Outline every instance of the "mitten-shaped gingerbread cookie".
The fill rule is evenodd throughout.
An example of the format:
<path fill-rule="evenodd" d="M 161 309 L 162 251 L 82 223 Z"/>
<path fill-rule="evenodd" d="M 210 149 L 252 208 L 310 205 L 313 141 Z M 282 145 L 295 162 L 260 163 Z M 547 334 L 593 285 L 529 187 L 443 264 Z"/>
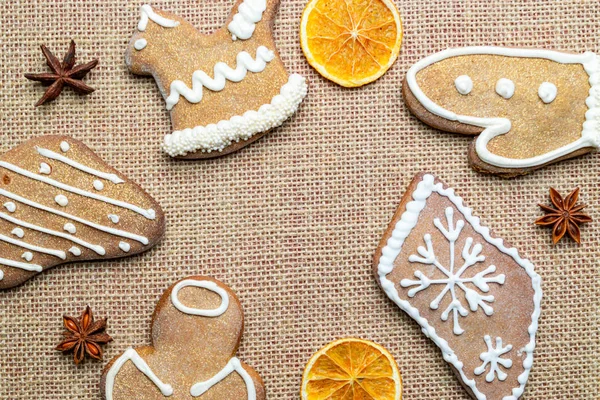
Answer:
<path fill-rule="evenodd" d="M 106 164 L 81 142 L 67 136 L 45 136 L 30 140 L 0 157 L 0 290 L 19 285 L 45 269 L 69 262 L 114 258 L 133 255 L 147 250 L 156 244 L 164 233 L 165 221 L 160 205 L 137 185 Z"/>
<path fill-rule="evenodd" d="M 243 313 L 241 305 L 235 294 L 224 284 L 212 278 L 196 276 L 184 279 L 171 286 L 162 296 L 153 315 L 152 326 L 152 345 L 128 350 L 108 364 L 103 373 L 101 381 L 101 389 L 106 400 L 161 399 L 183 399 L 198 398 L 204 400 L 242 399 L 255 400 L 266 400 L 264 383 L 255 371 L 235 357 L 243 332 Z"/>
<path fill-rule="evenodd" d="M 516 400 L 523 394 L 533 363 L 533 355 L 541 307 L 541 280 L 530 261 L 520 256 L 517 249 L 509 247 L 502 239 L 494 237 L 457 195 L 440 180 L 429 174 L 418 174 L 408 188 L 375 254 L 374 271 L 377 281 L 389 298 L 419 324 L 423 333 L 439 347 L 445 360 L 449 363 L 470 395 L 477 400 Z"/>
<path fill-rule="evenodd" d="M 126 62 L 133 73 L 154 77 L 170 111 L 174 132 L 165 136 L 164 150 L 173 157 L 194 159 L 215 157 L 233 152 L 253 142 L 270 130 L 280 125 L 294 114 L 307 92 L 307 86 L 303 77 L 294 74 L 289 77 L 277 53 L 272 34 L 272 26 L 280 0 L 239 0 L 235 6 L 225 25 L 210 35 L 201 34 L 190 23 L 175 15 L 154 9 L 149 5 L 142 6 L 138 31 L 133 35 L 126 54 Z"/>
<path fill-rule="evenodd" d="M 408 71 L 403 87 L 403 94 L 408 108 L 422 121 L 441 130 L 478 136 L 469 151 L 469 160 L 475 170 L 507 177 L 522 175 L 548 164 L 587 153 L 600 147 L 600 57 L 593 53 L 573 54 L 544 50 L 491 47 L 468 47 L 446 50 L 421 60 Z"/>

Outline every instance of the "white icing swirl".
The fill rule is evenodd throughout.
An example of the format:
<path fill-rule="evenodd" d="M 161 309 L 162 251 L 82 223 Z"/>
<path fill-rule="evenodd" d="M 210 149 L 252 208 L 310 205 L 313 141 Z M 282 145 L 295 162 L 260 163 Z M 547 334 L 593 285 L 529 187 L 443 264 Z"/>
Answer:
<path fill-rule="evenodd" d="M 180 23 L 177 21 L 171 20 L 161 16 L 155 13 L 150 5 L 146 4 L 140 8 L 141 18 L 138 24 L 138 30 L 142 32 L 146 30 L 149 20 L 165 28 L 172 28 L 177 27 Z"/>
<path fill-rule="evenodd" d="M 545 82 L 540 85 L 538 90 L 538 94 L 541 100 L 546 104 L 552 103 L 556 99 L 558 91 L 557 86 L 549 82 Z"/>
<path fill-rule="evenodd" d="M 232 21 L 228 25 L 228 29 L 232 34 L 232 39 L 235 40 L 239 38 L 245 40 L 251 38 L 256 28 L 256 23 L 261 21 L 263 12 L 266 10 L 266 0 L 245 0 L 239 5 L 237 13 L 233 17 Z"/>
<path fill-rule="evenodd" d="M 472 91 L 473 87 L 473 82 L 471 78 L 469 76 L 465 75 L 460 75 L 462 76 L 457 77 L 454 83 L 456 88 L 459 93 L 463 95 L 467 95 Z"/>
<path fill-rule="evenodd" d="M 176 80 L 171 83 L 170 90 L 170 94 L 166 100 L 167 108 L 169 111 L 179 102 L 180 96 L 184 96 L 190 103 L 199 103 L 203 98 L 203 86 L 212 91 L 220 91 L 224 89 L 227 80 L 234 82 L 241 82 L 246 76 L 248 71 L 256 73 L 261 72 L 266 68 L 267 63 L 273 60 L 275 56 L 274 53 L 263 46 L 258 46 L 256 53 L 256 59 L 253 59 L 251 55 L 244 51 L 238 53 L 236 60 L 237 64 L 235 69 L 233 69 L 223 62 L 218 62 L 214 67 L 214 78 L 209 77 L 203 70 L 196 70 L 192 76 L 192 82 L 193 84 L 191 90 L 182 80 Z"/>
<path fill-rule="evenodd" d="M 280 94 L 274 97 L 269 104 L 263 105 L 256 111 L 248 111 L 242 116 L 235 116 L 228 120 L 223 120 L 217 123 L 178 131 L 166 136 L 163 148 L 171 157 L 182 156 L 200 150 L 204 152 L 220 151 L 232 143 L 241 140 L 245 140 L 260 132 L 264 132 L 281 125 L 286 120 L 294 114 L 307 93 L 307 84 L 302 76 L 294 74 L 289 77 L 288 81 L 281 89 Z"/>
<path fill-rule="evenodd" d="M 509 99 L 512 98 L 515 92 L 515 85 L 513 81 L 509 79 L 505 78 L 500 78 L 497 82 L 495 87 L 496 93 L 505 99 Z"/>

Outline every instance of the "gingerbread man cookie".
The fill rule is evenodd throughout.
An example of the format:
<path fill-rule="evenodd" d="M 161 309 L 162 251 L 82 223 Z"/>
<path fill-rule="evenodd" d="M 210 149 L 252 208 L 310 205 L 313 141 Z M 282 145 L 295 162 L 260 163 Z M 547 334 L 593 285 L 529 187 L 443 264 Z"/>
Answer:
<path fill-rule="evenodd" d="M 445 131 L 478 136 L 469 149 L 469 160 L 475 170 L 499 175 L 507 178 L 525 174 L 549 164 L 588 153 L 600 147 L 600 57 L 591 52 L 575 54 L 544 50 L 491 47 L 468 47 L 445 50 L 425 58 L 409 69 L 403 87 L 403 95 L 409 109 L 422 121 L 434 127 Z"/>
<path fill-rule="evenodd" d="M 152 326 L 152 345 L 128 350 L 107 365 L 101 378 L 101 390 L 106 400 L 157 399 L 183 399 L 198 398 L 204 400 L 241 399 L 254 400 L 266 400 L 265 388 L 261 378 L 254 370 L 235 357 L 243 332 L 243 314 L 242 307 L 237 297 L 227 286 L 212 278 L 196 276 L 181 280 L 169 288 L 162 296 L 153 315 Z"/>
<path fill-rule="evenodd" d="M 289 75 L 277 53 L 272 34 L 272 26 L 280 0 L 241 0 L 236 3 L 226 25 L 209 35 L 201 34 L 194 26 L 178 16 L 143 5 L 137 32 L 133 35 L 126 53 L 126 62 L 133 74 L 152 75 L 155 79 L 170 111 L 174 132 L 165 136 L 163 148 L 172 157 L 195 159 L 216 157 L 233 152 L 257 140 L 270 130 L 279 126 L 294 114 L 308 91 L 305 79 L 296 74 Z"/>
<path fill-rule="evenodd" d="M 67 136 L 45 136 L 30 140 L 8 152 L 0 157 L 0 289 L 10 288 L 20 284 L 46 269 L 69 262 L 116 258 L 137 254 L 149 249 L 159 241 L 165 231 L 165 218 L 159 204 L 137 185 L 106 164 L 81 142 Z"/>
<path fill-rule="evenodd" d="M 534 265 L 501 239 L 494 236 L 452 190 L 434 175 L 422 173 L 416 176 L 404 196 L 375 254 L 373 267 L 377 282 L 392 301 L 418 323 L 423 333 L 437 345 L 470 395 L 477 400 L 516 400 L 523 394 L 532 365 L 542 298 L 541 279 L 534 269 Z"/>

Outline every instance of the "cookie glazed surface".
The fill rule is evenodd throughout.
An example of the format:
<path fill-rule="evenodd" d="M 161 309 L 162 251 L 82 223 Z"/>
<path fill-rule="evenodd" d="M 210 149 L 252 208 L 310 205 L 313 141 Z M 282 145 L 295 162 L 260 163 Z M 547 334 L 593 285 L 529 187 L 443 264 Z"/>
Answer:
<path fill-rule="evenodd" d="M 279 0 L 244 0 L 237 3 L 224 26 L 210 35 L 201 34 L 190 24 L 180 17 L 154 9 L 149 5 L 142 6 L 138 29 L 132 38 L 126 54 L 126 62 L 133 73 L 154 76 L 170 111 L 174 132 L 165 136 L 163 148 L 170 156 L 190 159 L 215 157 L 233 152 L 256 140 L 270 130 L 279 126 L 294 114 L 307 93 L 307 86 L 304 78 L 296 74 L 288 75 L 277 53 L 272 35 L 272 24 L 279 4 Z"/>
<path fill-rule="evenodd" d="M 598 56 L 594 53 L 572 54 L 546 50 L 516 49 L 493 47 L 469 47 L 447 50 L 425 58 L 413 66 L 407 74 L 404 92 L 408 107 L 424 122 L 440 129 L 458 133 L 479 134 L 470 157 L 475 168 L 494 173 L 501 173 L 513 169 L 513 173 L 526 172 L 550 163 L 591 151 L 600 146 L 600 98 L 598 88 L 600 84 L 600 65 Z"/>
<path fill-rule="evenodd" d="M 138 186 L 106 164 L 81 142 L 67 136 L 46 136 L 33 139 L 0 156 L 0 270 L 0 288 L 8 288 L 18 285 L 45 269 L 68 262 L 115 258 L 133 255 L 147 250 L 156 244 L 164 233 L 165 219 L 159 204 Z"/>

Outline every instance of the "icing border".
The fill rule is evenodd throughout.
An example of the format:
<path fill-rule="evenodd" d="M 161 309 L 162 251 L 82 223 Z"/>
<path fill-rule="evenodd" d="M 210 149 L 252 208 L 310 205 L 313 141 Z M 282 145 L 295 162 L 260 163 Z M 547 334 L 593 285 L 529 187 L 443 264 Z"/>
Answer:
<path fill-rule="evenodd" d="M 419 61 L 410 68 L 406 76 L 407 82 L 412 93 L 423 106 L 430 112 L 448 120 L 481 127 L 486 129 L 476 138 L 476 152 L 481 160 L 494 166 L 508 168 L 527 168 L 542 165 L 586 147 L 600 148 L 600 57 L 591 51 L 580 54 L 569 54 L 551 50 L 519 49 L 488 46 L 475 46 L 460 48 L 448 49 L 429 56 Z M 428 98 L 418 84 L 416 78 L 418 72 L 431 65 L 449 58 L 466 55 L 493 55 L 524 58 L 540 58 L 564 64 L 581 64 L 590 77 L 589 82 L 591 87 L 586 103 L 589 109 L 585 115 L 586 119 L 583 125 L 581 138 L 569 144 L 541 155 L 525 159 L 515 159 L 492 154 L 487 148 L 487 144 L 495 137 L 509 132 L 511 128 L 511 121 L 506 118 L 484 118 L 460 115 L 443 108 Z"/>
<path fill-rule="evenodd" d="M 222 120 L 215 124 L 184 129 L 165 136 L 163 150 L 172 157 L 183 156 L 200 150 L 204 152 L 221 151 L 232 143 L 248 139 L 258 133 L 265 132 L 281 125 L 296 112 L 308 92 L 305 78 L 297 74 L 291 74 L 287 83 L 282 86 L 280 93 L 274 97 L 269 104 L 262 105 L 257 111 L 252 110 L 248 111 L 241 116 L 234 116 L 227 120 Z"/>
<path fill-rule="evenodd" d="M 472 210 L 464 205 L 461 197 L 457 196 L 452 188 L 444 189 L 442 182 L 435 183 L 434 175 L 426 174 L 421 179 L 416 189 L 411 193 L 413 200 L 406 204 L 406 209 L 397 223 L 382 250 L 377 269 L 379 282 L 382 288 L 390 299 L 420 325 L 424 334 L 434 342 L 441 350 L 444 360 L 452 365 L 459 373 L 463 382 L 470 388 L 478 400 L 485 400 L 486 396 L 478 390 L 477 385 L 474 379 L 468 379 L 463 370 L 463 365 L 449 345 L 447 341 L 437 335 L 435 328 L 428 323 L 427 319 L 421 316 L 417 308 L 410 305 L 409 301 L 400 298 L 393 282 L 385 277 L 392 272 L 395 260 L 400 253 L 405 240 L 417 224 L 420 213 L 425 208 L 428 198 L 435 192 L 449 199 L 476 231 L 489 243 L 502 252 L 513 258 L 526 272 L 530 276 L 534 293 L 534 310 L 532 314 L 532 322 L 528 329 L 530 340 L 524 349 L 527 355 L 523 362 L 524 371 L 517 377 L 520 386 L 512 389 L 512 395 L 503 397 L 503 400 L 516 400 L 523 394 L 533 362 L 533 352 L 535 348 L 535 340 L 541 308 L 542 293 L 540 276 L 534 271 L 534 265 L 528 260 L 520 257 L 516 248 L 505 248 L 502 239 L 491 237 L 489 228 L 482 226 L 478 217 L 472 215 Z"/>

